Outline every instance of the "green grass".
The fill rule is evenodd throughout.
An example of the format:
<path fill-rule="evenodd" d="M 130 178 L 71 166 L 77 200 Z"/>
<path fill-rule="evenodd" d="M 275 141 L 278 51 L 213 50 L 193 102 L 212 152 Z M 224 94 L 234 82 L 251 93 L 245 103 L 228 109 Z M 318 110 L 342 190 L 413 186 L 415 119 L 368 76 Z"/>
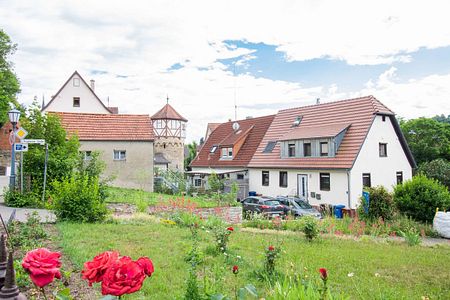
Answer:
<path fill-rule="evenodd" d="M 154 206 L 160 203 L 167 203 L 171 200 L 181 199 L 183 196 L 175 195 L 170 195 L 155 193 L 153 193 L 135 189 L 130 189 L 114 187 L 108 187 L 108 196 L 105 202 L 114 203 L 127 203 L 137 205 L 143 202 L 147 202 L 149 206 Z M 185 202 L 190 201 L 200 208 L 216 207 L 218 202 L 206 197 L 202 196 L 193 197 L 189 196 L 184 196 Z"/>
<path fill-rule="evenodd" d="M 213 279 L 213 274 L 224 274 L 223 282 L 219 280 L 213 285 L 219 290 L 230 295 L 235 279 L 230 270 L 238 255 L 242 257 L 240 263 L 239 284 L 253 283 L 261 293 L 264 289 L 263 284 L 256 279 L 253 272 L 262 266 L 264 248 L 271 244 L 282 245 L 283 251 L 278 270 L 286 274 L 293 264 L 296 271 L 303 272 L 304 267 L 308 268 L 307 275 L 318 278 L 317 268 L 324 267 L 329 271 L 329 285 L 334 293 L 344 293 L 354 299 L 419 299 L 423 296 L 427 296 L 431 299 L 450 299 L 450 273 L 448 266 L 450 247 L 409 247 L 405 244 L 395 244 L 375 242 L 371 240 L 354 241 L 330 238 L 309 243 L 300 235 L 280 235 L 245 232 L 238 229 L 230 238 L 229 251 L 234 260 L 228 260 L 227 266 L 223 255 L 215 256 L 204 254 L 205 262 L 200 268 L 202 273 Z M 153 260 L 155 267 L 154 276 L 146 281 L 141 291 L 133 295 L 128 295 L 123 299 L 171 299 L 183 297 L 188 264 L 184 260 L 185 254 L 191 246 L 189 229 L 155 223 L 143 224 L 81 224 L 59 223 L 60 240 L 64 255 L 68 255 L 77 267 L 81 268 L 84 262 L 91 259 L 98 253 L 111 249 L 119 250 L 122 255 L 127 255 L 135 259 L 141 256 L 148 256 Z M 212 234 L 201 230 L 200 236 L 202 240 L 200 249 L 207 254 L 213 244 Z M 348 277 L 347 273 L 354 273 L 353 277 Z"/>

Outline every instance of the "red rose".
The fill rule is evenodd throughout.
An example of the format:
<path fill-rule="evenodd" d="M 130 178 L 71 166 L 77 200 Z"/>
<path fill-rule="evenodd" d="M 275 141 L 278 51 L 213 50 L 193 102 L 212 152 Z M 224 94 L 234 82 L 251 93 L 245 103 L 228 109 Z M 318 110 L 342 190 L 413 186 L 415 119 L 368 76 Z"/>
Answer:
<path fill-rule="evenodd" d="M 327 280 L 327 275 L 328 277 L 327 273 L 327 269 L 323 268 L 321 268 L 319 269 L 320 275 L 322 280 Z"/>
<path fill-rule="evenodd" d="M 268 247 L 269 252 L 270 251 L 274 251 L 275 249 L 275 247 L 271 245 L 271 246 Z"/>
<path fill-rule="evenodd" d="M 154 271 L 154 267 L 152 262 L 149 258 L 145 257 L 141 257 L 135 262 L 143 269 L 144 273 L 148 276 L 151 276 Z"/>
<path fill-rule="evenodd" d="M 93 260 L 84 263 L 84 268 L 82 271 L 82 278 L 88 280 L 91 287 L 94 282 L 101 282 L 105 273 L 110 266 L 119 258 L 119 253 L 116 251 L 107 251 L 95 256 Z"/>
<path fill-rule="evenodd" d="M 236 265 L 235 264 L 232 268 L 233 275 L 234 274 L 238 274 L 239 270 L 239 267 Z"/>
<path fill-rule="evenodd" d="M 52 252 L 45 248 L 39 248 L 28 252 L 25 256 L 22 263 L 23 268 L 28 272 L 33 283 L 37 286 L 42 288 L 50 283 L 56 278 L 61 278 L 61 274 L 59 269 L 61 265 L 60 259 L 61 255 L 59 252 Z"/>
<path fill-rule="evenodd" d="M 230 226 L 230 227 L 227 228 L 228 231 L 233 232 L 234 230 L 234 228 Z"/>
<path fill-rule="evenodd" d="M 142 258 L 137 261 L 132 261 L 130 257 L 124 256 L 115 261 L 107 270 L 103 277 L 102 286 L 102 295 L 108 295 L 119 296 L 136 292 L 141 288 L 146 276 L 150 276 L 154 271 L 152 262 L 147 258 Z"/>

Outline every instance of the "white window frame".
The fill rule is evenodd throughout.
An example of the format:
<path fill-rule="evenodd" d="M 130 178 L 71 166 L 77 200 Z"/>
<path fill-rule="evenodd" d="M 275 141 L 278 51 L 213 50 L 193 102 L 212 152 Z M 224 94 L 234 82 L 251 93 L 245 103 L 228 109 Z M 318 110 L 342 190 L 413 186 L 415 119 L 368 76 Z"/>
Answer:
<path fill-rule="evenodd" d="M 126 150 L 114 150 L 113 153 L 113 160 L 116 161 L 125 161 L 126 159 Z M 117 157 L 116 159 L 116 155 L 117 153 Z"/>
<path fill-rule="evenodd" d="M 80 79 L 78 78 L 73 78 L 73 86 L 75 87 L 79 87 L 80 85 Z"/>

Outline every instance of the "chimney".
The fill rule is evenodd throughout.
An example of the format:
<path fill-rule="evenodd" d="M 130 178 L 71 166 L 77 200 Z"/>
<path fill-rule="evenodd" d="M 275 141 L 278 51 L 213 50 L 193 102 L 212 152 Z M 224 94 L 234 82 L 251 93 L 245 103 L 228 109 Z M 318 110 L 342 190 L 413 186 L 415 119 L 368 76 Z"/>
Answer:
<path fill-rule="evenodd" d="M 252 116 L 248 116 L 246 117 L 247 121 L 248 119 L 252 119 L 254 117 Z"/>
<path fill-rule="evenodd" d="M 320 104 L 320 98 L 316 98 L 316 104 Z"/>
<path fill-rule="evenodd" d="M 91 79 L 90 82 L 90 86 L 93 91 L 95 91 L 95 80 Z"/>

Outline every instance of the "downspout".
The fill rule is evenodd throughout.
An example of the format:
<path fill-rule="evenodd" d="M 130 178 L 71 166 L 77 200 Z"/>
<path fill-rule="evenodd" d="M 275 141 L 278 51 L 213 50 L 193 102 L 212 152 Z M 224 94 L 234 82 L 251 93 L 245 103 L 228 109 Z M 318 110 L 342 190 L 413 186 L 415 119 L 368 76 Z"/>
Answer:
<path fill-rule="evenodd" d="M 351 209 L 351 178 L 350 173 L 351 169 L 347 170 L 347 179 L 348 189 L 347 193 L 348 199 L 348 208 Z"/>

